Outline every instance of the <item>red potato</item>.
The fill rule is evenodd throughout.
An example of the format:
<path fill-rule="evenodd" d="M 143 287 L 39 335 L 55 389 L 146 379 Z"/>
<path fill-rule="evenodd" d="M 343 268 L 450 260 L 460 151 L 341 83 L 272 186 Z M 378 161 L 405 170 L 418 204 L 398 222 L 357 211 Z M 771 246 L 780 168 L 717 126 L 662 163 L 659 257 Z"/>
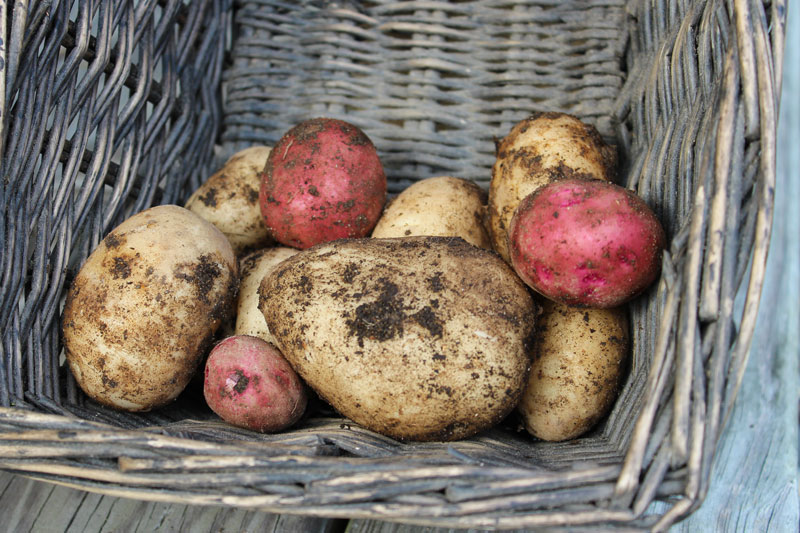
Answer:
<path fill-rule="evenodd" d="M 259 201 L 266 228 L 275 240 L 287 246 L 304 249 L 319 243 L 345 238 L 367 237 L 379 218 L 386 199 L 387 185 L 385 174 L 374 145 L 360 128 L 341 120 L 322 118 L 316 118 L 301 123 L 288 131 L 278 142 L 269 156 L 263 173 Z"/>
<path fill-rule="evenodd" d="M 564 179 L 545 186 L 524 198 L 515 213 L 509 231 L 509 246 L 514 269 L 529 286 L 549 299 L 569 305 L 603 308 L 616 307 L 630 300 L 650 285 L 660 273 L 661 259 L 666 240 L 663 228 L 653 212 L 639 196 L 623 187 L 599 180 Z"/>
<path fill-rule="evenodd" d="M 259 338 L 243 335 L 227 337 L 212 349 L 206 364 L 204 378 L 204 396 L 209 407 L 224 420 L 233 425 L 265 433 L 278 432 L 296 423 L 304 413 L 307 403 L 306 387 L 277 348 Z"/>

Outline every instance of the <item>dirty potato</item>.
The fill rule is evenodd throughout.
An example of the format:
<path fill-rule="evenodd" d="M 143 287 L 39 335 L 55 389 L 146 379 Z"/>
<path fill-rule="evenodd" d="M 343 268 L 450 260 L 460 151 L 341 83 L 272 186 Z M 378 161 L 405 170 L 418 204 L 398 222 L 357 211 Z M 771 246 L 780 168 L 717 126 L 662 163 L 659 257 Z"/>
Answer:
<path fill-rule="evenodd" d="M 323 117 L 306 120 L 293 127 L 279 139 L 269 157 L 263 173 L 260 191 L 260 206 L 265 226 L 272 237 L 281 244 L 304 250 L 312 245 L 337 239 L 368 236 L 379 218 L 386 200 L 387 184 L 385 173 L 377 149 L 365 132 L 355 125 L 341 120 Z"/>
<path fill-rule="evenodd" d="M 576 438 L 593 428 L 610 410 L 617 396 L 629 348 L 629 339 L 627 318 L 624 308 L 606 309 L 577 308 L 542 300 L 542 313 L 538 320 L 533 362 L 528 383 L 518 409 L 521 414 L 526 428 L 531 435 L 547 441 L 562 441 Z"/>
<path fill-rule="evenodd" d="M 424 441 L 467 438 L 499 422 L 516 406 L 527 378 L 529 359 L 528 345 L 534 328 L 535 307 L 529 292 L 510 267 L 492 252 L 472 246 L 460 238 L 410 237 L 387 239 L 353 239 L 321 244 L 288 258 L 264 279 L 260 288 L 260 308 L 281 352 L 309 385 L 343 415 L 364 426 L 393 438 Z"/>
<path fill-rule="evenodd" d="M 275 344 L 263 315 L 258 308 L 259 298 L 258 292 L 262 279 L 282 261 L 297 253 L 298 249 L 280 246 L 276 246 L 256 251 L 249 254 L 242 259 L 240 264 L 241 278 L 234 334 L 258 337 L 269 343 Z"/>
<path fill-rule="evenodd" d="M 474 182 L 465 179 L 449 176 L 439 176 L 422 180 L 413 184 L 404 190 L 387 205 L 372 234 L 372 238 L 387 238 L 413 236 L 457 236 L 476 246 L 491 249 L 492 245 L 484 224 L 487 196 L 486 192 Z"/>
<path fill-rule="evenodd" d="M 307 392 L 305 386 L 286 360 L 273 345 L 258 338 L 245 335 L 236 335 L 223 340 L 212 348 L 205 366 L 203 394 L 207 404 L 216 414 L 232 425 L 264 433 L 274 433 L 282 431 L 296 423 L 304 413 L 307 403 Z"/>
<path fill-rule="evenodd" d="M 238 287 L 238 266 L 229 242 L 217 228 L 185 208 L 166 205 L 151 208 L 129 218 L 109 233 L 84 263 L 68 291 L 62 323 L 66 359 L 77 382 L 87 395 L 102 404 L 129 411 L 145 411 L 165 405 L 175 399 L 188 383 L 211 344 L 218 327 L 232 311 Z"/>
<path fill-rule="evenodd" d="M 235 253 L 240 256 L 257 249 L 262 248 L 272 243 L 262 219 L 258 198 L 261 181 L 261 176 L 271 149 L 266 146 L 253 146 L 236 153 L 216 172 L 193 193 L 186 203 L 186 208 L 212 223 L 222 231 L 230 241 Z"/>

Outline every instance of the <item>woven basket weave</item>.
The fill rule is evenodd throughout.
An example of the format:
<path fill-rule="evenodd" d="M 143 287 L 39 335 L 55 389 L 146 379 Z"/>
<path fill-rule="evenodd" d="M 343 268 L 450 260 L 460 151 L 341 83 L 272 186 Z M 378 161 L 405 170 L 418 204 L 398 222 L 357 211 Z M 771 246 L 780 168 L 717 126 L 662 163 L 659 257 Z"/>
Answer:
<path fill-rule="evenodd" d="M 785 1 L 525 1 L 521 0 L 285 2 L 281 1 L 51 1 L 3 3 L 0 65 L 2 182 L 0 224 L 2 256 L 0 374 L 0 468 L 82 489 L 151 500 L 236 506 L 331 517 L 367 517 L 449 527 L 663 529 L 699 507 L 707 490 L 715 446 L 742 380 L 764 275 L 774 189 L 775 124 L 782 55 Z M 495 139 L 504 136 L 516 121 L 540 110 L 566 111 L 594 124 L 622 155 L 619 182 L 635 189 L 659 214 L 671 242 L 658 286 L 630 305 L 634 344 L 629 375 L 612 413 L 592 435 L 565 444 L 538 442 L 517 431 L 512 421 L 469 440 L 451 443 L 403 444 L 358 427 L 321 405 L 295 429 L 278 435 L 257 434 L 225 426 L 190 391 L 169 408 L 146 414 L 117 413 L 86 400 L 64 366 L 58 322 L 66 288 L 90 250 L 122 219 L 151 205 L 183 202 L 226 155 L 254 143 L 272 144 L 294 123 L 313 116 L 339 117 L 361 126 L 379 148 L 393 193 L 424 177 L 449 173 L 488 185 Z M 738 309 L 733 300 L 740 285 L 747 299 Z M 654 500 L 667 502 L 665 513 L 651 511 Z"/>

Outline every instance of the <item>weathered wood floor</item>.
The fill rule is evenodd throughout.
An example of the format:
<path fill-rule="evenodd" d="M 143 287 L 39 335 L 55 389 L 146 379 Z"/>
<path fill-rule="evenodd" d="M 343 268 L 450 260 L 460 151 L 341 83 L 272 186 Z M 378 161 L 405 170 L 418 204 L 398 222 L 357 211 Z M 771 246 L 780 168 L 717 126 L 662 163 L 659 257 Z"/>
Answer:
<path fill-rule="evenodd" d="M 800 338 L 800 237 L 800 152 L 797 148 L 800 143 L 800 11 L 790 9 L 785 55 L 778 158 L 778 181 L 772 247 L 757 329 L 745 379 L 732 417 L 720 442 L 710 491 L 702 507 L 685 521 L 676 525 L 673 532 L 800 532 L 800 506 L 798 502 L 798 410 Z M 9 532 L 182 532 L 285 532 L 412 533 L 449 531 L 364 520 L 338 520 L 280 515 L 224 508 L 151 503 L 99 495 L 32 480 L 0 471 L 0 533 Z"/>

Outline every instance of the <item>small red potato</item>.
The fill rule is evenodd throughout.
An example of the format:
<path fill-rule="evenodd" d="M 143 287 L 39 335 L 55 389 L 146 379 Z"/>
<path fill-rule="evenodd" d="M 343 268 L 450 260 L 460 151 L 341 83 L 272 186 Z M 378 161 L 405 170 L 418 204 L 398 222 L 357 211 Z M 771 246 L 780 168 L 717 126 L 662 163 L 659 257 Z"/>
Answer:
<path fill-rule="evenodd" d="M 650 285 L 660 273 L 661 257 L 666 241 L 664 231 L 654 213 L 640 197 L 623 187 L 599 180 L 564 179 L 542 187 L 523 199 L 513 217 L 509 232 L 509 248 L 514 269 L 529 286 L 549 299 L 569 305 L 602 308 L 616 307 L 632 299 Z"/>
<path fill-rule="evenodd" d="M 278 142 L 268 157 L 262 178 L 259 201 L 264 222 L 269 233 L 283 245 L 301 249 L 341 238 L 355 238 L 368 236 L 379 218 L 386 199 L 387 183 L 383 168 L 373 143 L 358 127 L 340 120 L 324 118 L 316 118 L 301 123 L 288 131 Z"/>
<path fill-rule="evenodd" d="M 277 348 L 259 338 L 241 335 L 226 338 L 212 349 L 206 364 L 204 379 L 204 396 L 209 407 L 224 420 L 233 425 L 264 433 L 278 432 L 296 423 L 304 413 L 307 403 L 307 393 L 303 383 Z"/>

